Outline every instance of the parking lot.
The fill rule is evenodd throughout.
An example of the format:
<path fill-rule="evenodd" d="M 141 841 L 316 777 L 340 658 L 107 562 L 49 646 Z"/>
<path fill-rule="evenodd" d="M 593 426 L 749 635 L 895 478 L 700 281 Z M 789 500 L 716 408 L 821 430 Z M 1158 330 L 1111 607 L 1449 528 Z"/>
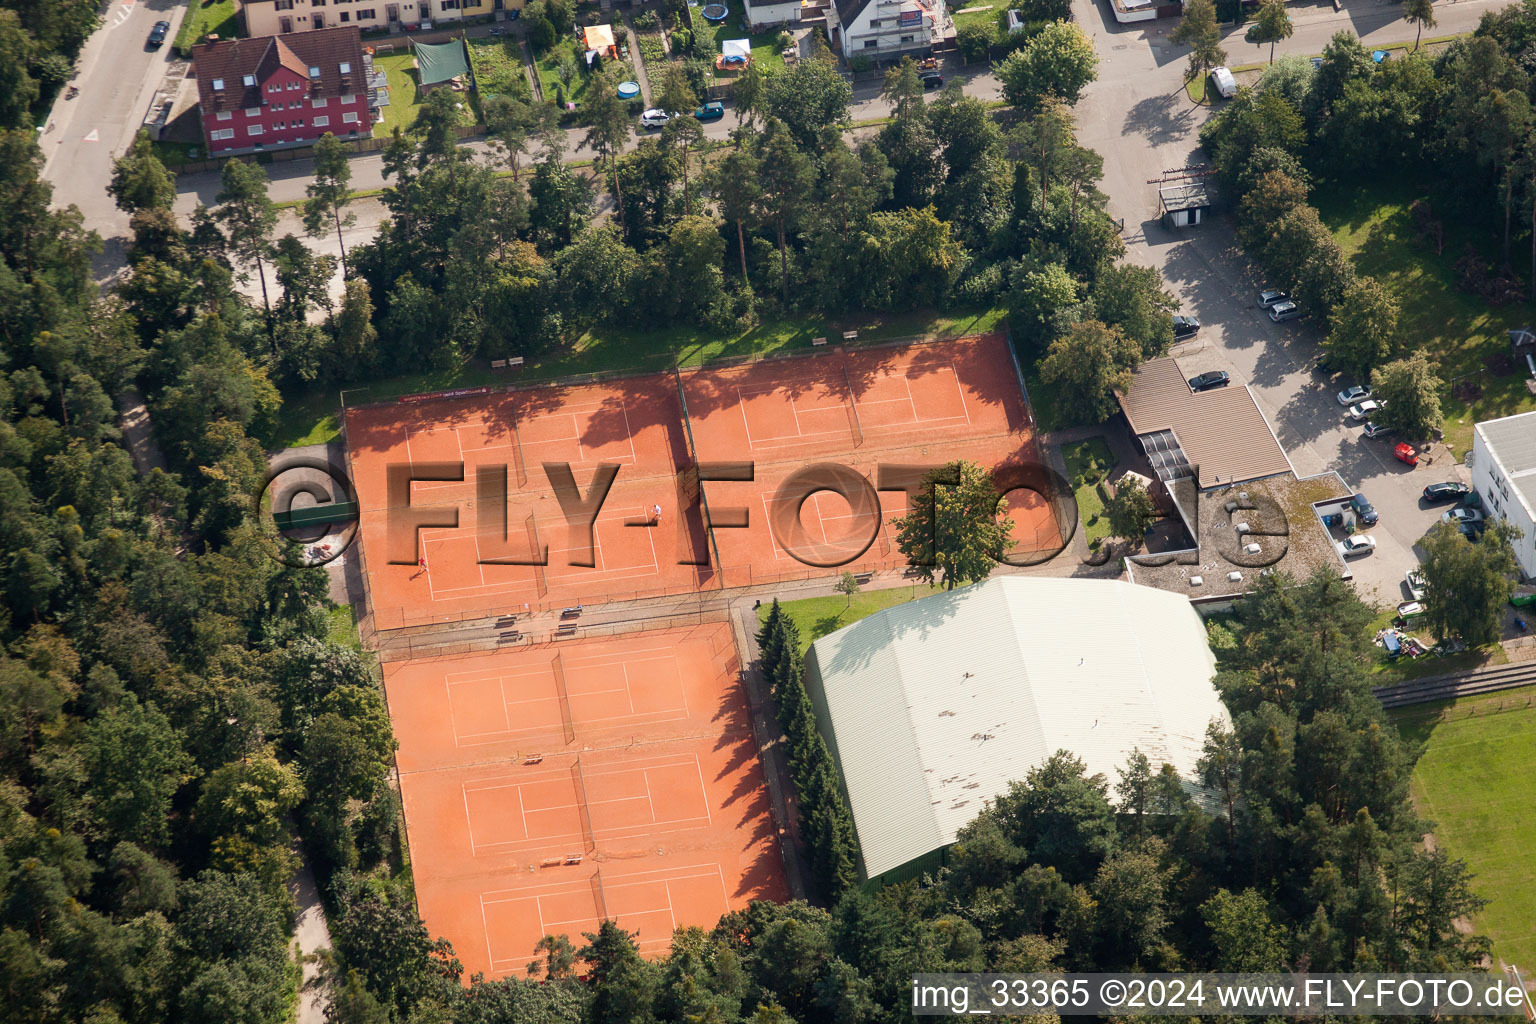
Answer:
<path fill-rule="evenodd" d="M 1405 600 L 1404 574 L 1419 563 L 1413 547 L 1450 505 L 1424 502 L 1421 492 L 1426 485 L 1443 480 L 1469 482 L 1469 473 L 1440 445 L 1433 446 L 1413 468 L 1393 458 L 1394 435 L 1370 440 L 1337 399 L 1337 393 L 1359 382 L 1319 372 L 1314 365 L 1320 337 L 1316 329 L 1300 321 L 1276 324 L 1257 306 L 1256 296 L 1263 283 L 1248 277 L 1247 266 L 1224 220 L 1215 220 L 1171 242 L 1163 270 L 1185 311 L 1201 319 L 1201 331 L 1172 352 L 1191 373 L 1225 369 L 1236 383 L 1248 383 L 1300 476 L 1335 470 L 1378 509 L 1379 522 L 1364 529 L 1378 541 L 1374 553 L 1348 559 L 1362 596 L 1383 606 Z"/>

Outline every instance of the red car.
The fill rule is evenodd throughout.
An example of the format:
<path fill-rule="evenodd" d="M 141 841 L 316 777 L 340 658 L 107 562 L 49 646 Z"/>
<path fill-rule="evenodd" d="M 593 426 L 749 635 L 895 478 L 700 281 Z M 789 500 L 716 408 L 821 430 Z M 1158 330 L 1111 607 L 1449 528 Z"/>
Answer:
<path fill-rule="evenodd" d="M 1400 442 L 1395 447 L 1393 453 L 1398 460 L 1412 467 L 1417 465 L 1419 460 L 1419 454 L 1413 446 L 1405 442 Z"/>

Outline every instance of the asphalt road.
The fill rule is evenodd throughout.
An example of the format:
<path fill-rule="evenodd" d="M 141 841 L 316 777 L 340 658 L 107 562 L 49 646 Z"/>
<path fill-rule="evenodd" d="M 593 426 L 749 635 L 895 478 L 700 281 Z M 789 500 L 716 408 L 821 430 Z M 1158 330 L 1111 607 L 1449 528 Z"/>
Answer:
<path fill-rule="evenodd" d="M 82 210 L 86 226 L 102 234 L 107 246 L 95 264 L 99 280 L 109 278 L 121 268 L 129 221 L 106 192 L 113 160 L 129 148 L 173 56 L 171 45 L 186 9 L 181 0 L 109 0 L 104 9 L 102 24 L 82 49 L 74 82 L 80 93 L 72 100 L 61 93 L 38 140 L 46 160 L 44 175 L 54 186 L 54 206 L 74 204 Z M 172 22 L 166 43 L 156 50 L 149 49 L 146 40 L 153 25 L 162 19 Z"/>

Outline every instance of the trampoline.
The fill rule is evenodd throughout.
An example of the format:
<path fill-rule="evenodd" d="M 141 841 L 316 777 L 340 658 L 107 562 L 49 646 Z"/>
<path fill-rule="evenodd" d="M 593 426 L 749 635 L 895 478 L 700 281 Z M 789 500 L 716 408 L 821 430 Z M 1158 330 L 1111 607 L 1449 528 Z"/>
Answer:
<path fill-rule="evenodd" d="M 620 99 L 632 99 L 639 95 L 640 90 L 638 84 L 632 81 L 626 81 L 620 83 L 617 88 L 617 94 Z"/>
<path fill-rule="evenodd" d="M 713 22 L 723 22 L 728 16 L 728 8 L 725 4 L 717 3 L 709 3 L 704 5 L 701 11 L 702 16 L 708 21 Z"/>

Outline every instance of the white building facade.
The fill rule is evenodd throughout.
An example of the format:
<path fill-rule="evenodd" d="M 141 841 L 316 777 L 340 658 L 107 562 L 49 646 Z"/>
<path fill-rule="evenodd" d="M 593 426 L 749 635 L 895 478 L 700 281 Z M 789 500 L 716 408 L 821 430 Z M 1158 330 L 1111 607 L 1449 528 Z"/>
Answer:
<path fill-rule="evenodd" d="M 829 36 L 835 48 L 841 48 L 844 58 L 850 60 L 863 53 L 875 61 L 889 61 L 908 54 L 919 55 L 954 46 L 956 28 L 944 0 L 837 0 L 828 10 Z"/>
<path fill-rule="evenodd" d="M 1486 516 L 1504 518 L 1524 533 L 1513 545 L 1518 564 L 1526 579 L 1536 578 L 1536 411 L 1475 424 L 1473 447 L 1468 459 L 1472 472 L 1472 486 L 1479 496 Z"/>
<path fill-rule="evenodd" d="M 363 0 L 243 0 L 242 12 L 248 36 L 278 35 L 354 24 L 364 31 L 390 29 L 393 25 L 405 29 L 416 29 L 429 21 L 434 26 L 457 23 L 461 19 L 489 15 L 498 10 L 521 10 L 526 0 Z"/>

